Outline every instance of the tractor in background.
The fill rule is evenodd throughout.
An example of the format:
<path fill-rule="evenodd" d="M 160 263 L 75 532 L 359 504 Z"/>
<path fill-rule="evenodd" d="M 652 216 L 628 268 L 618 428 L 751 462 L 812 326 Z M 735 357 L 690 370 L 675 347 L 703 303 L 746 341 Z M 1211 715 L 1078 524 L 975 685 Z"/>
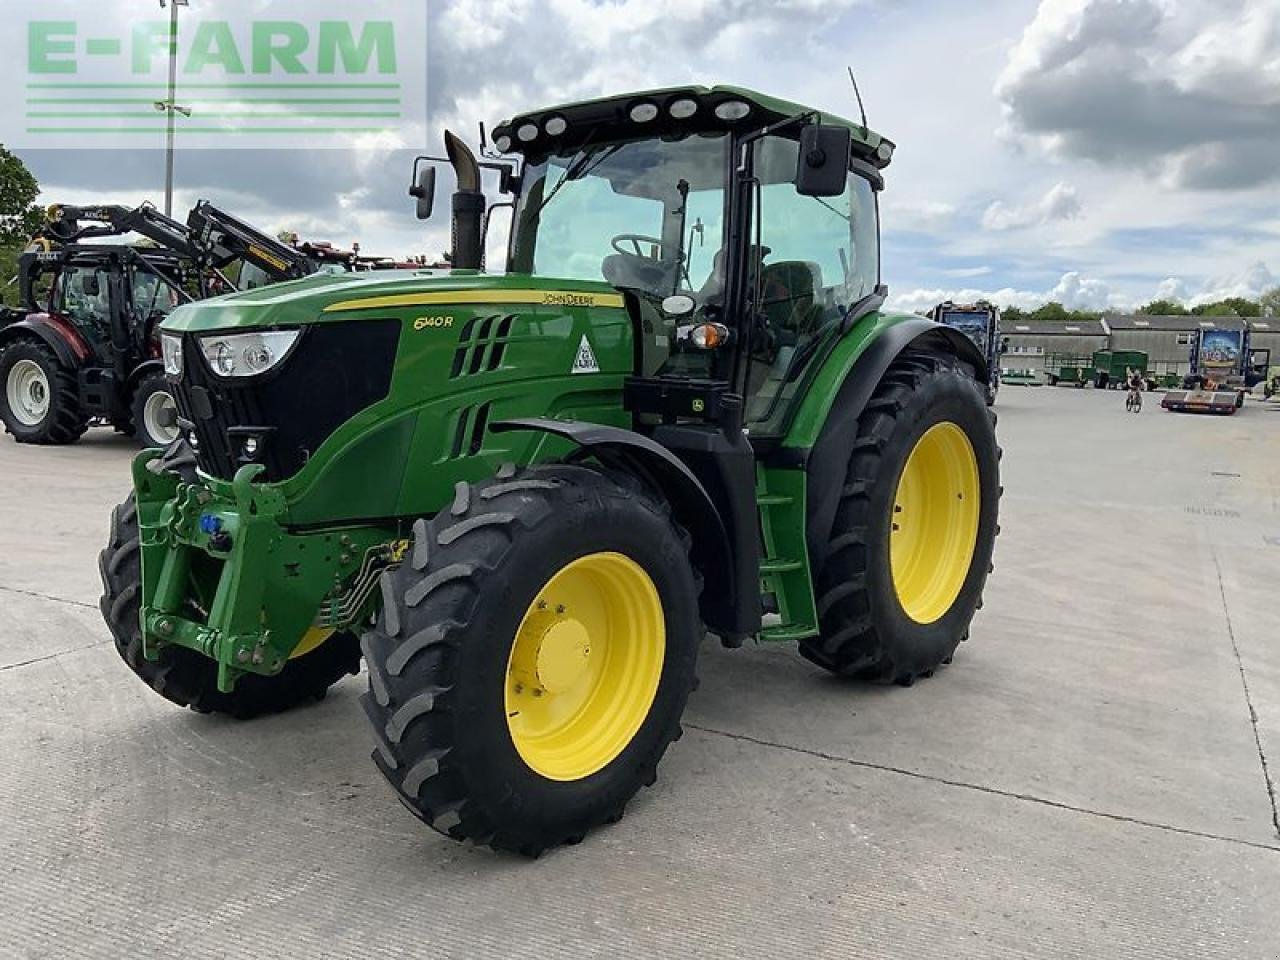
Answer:
<path fill-rule="evenodd" d="M 75 442 L 95 420 L 137 437 L 146 446 L 166 446 L 178 437 L 177 412 L 163 366 L 158 325 L 176 306 L 249 286 L 305 277 L 317 271 L 317 262 L 203 200 L 190 213 L 185 226 L 147 204 L 137 207 L 55 205 L 48 210 L 48 221 L 18 260 L 19 308 L 0 318 L 0 416 L 6 429 L 20 443 L 59 444 Z M 140 235 L 142 242 L 131 244 L 95 242 L 131 234 Z"/>
<path fill-rule="evenodd" d="M 1000 333 L 1000 309 L 984 300 L 973 304 L 958 304 L 948 301 L 935 307 L 929 314 L 929 319 L 957 330 L 970 339 L 986 359 L 988 374 L 986 389 L 987 406 L 994 405 L 1001 381 L 1001 357 L 1004 351 Z"/>
<path fill-rule="evenodd" d="M 181 306 L 162 324 L 163 355 L 180 411 L 180 441 L 135 459 L 132 494 L 116 509 L 101 560 L 102 611 L 122 660 L 138 679 L 175 704 L 247 718 L 311 702 L 364 662 L 375 763 L 404 807 L 445 836 L 533 855 L 617 820 L 677 737 L 707 631 L 731 649 L 753 640 L 791 644 L 820 669 L 866 681 L 911 685 L 951 662 L 979 606 L 997 534 L 999 451 L 987 401 L 990 359 L 956 328 L 884 309 L 877 200 L 895 145 L 863 124 L 740 88 L 684 86 L 532 110 L 499 125 L 481 158 L 451 132 L 444 139 L 458 187 L 451 199 L 452 269 L 330 275 Z M 485 273 L 486 174 L 515 206 L 504 272 Z M 436 161 L 421 157 L 411 185 L 422 218 L 434 211 Z"/>

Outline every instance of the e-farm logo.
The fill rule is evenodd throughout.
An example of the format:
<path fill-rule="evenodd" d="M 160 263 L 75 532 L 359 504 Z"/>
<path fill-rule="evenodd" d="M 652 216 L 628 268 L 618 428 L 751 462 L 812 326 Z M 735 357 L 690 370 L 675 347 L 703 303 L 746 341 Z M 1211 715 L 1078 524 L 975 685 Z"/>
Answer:
<path fill-rule="evenodd" d="M 309 148 L 344 147 L 372 136 L 394 143 L 410 127 L 425 124 L 427 23 L 425 2 L 397 0 L 272 0 L 167 0 L 163 7 L 154 0 L 33 0 L 17 5 L 20 16 L 0 41 L 0 63 L 24 75 L 13 78 L 22 95 L 0 99 L 0 140 L 20 148 L 162 148 L 171 124 L 181 147 Z"/>

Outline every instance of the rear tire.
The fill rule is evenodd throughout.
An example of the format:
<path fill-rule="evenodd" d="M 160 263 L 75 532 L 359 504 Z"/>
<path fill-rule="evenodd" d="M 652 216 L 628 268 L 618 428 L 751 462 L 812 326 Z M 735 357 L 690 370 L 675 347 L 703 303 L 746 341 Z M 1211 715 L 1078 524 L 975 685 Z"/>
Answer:
<path fill-rule="evenodd" d="M 619 819 L 632 795 L 655 780 L 658 761 L 681 732 L 680 718 L 694 684 L 697 649 L 703 632 L 698 611 L 698 582 L 688 558 L 688 540 L 659 501 L 626 479 L 585 467 L 561 465 L 502 471 L 498 477 L 473 486 L 459 483 L 454 503 L 431 520 L 415 523 L 413 549 L 401 567 L 383 577 L 383 608 L 375 628 L 362 638 L 371 687 L 362 700 L 377 739 L 373 759 L 408 810 L 446 836 L 533 856 L 554 845 L 578 842 L 592 827 Z M 629 632 L 628 593 L 608 601 L 610 582 L 604 577 L 585 593 L 608 612 L 605 621 L 574 620 L 580 600 L 560 604 L 552 588 L 565 571 L 599 557 L 620 557 L 653 588 L 648 601 L 659 605 L 650 629 Z M 561 618 L 583 637 L 583 655 L 605 651 L 604 667 L 591 666 L 556 681 L 543 662 Z M 630 683 L 602 684 L 614 656 L 645 648 L 658 657 L 618 676 L 639 676 L 651 692 L 634 701 Z M 563 728 L 527 733 L 540 701 L 557 710 L 562 703 L 582 703 Z M 517 668 L 531 628 L 537 640 L 536 671 Z M 556 749 L 566 758 L 592 757 L 582 769 L 562 765 Z"/>
<path fill-rule="evenodd" d="M 0 418 L 17 442 L 46 445 L 68 444 L 77 441 L 87 430 L 88 419 L 81 410 L 76 375 L 61 364 L 51 348 L 34 340 L 21 340 L 0 352 Z"/>
<path fill-rule="evenodd" d="M 153 690 L 174 703 L 202 713 L 222 713 L 241 719 L 282 712 L 304 703 L 322 699 L 330 687 L 344 676 L 360 672 L 359 640 L 351 633 L 335 634 L 309 654 L 288 661 L 282 672 L 274 676 L 248 674 L 240 678 L 231 694 L 216 689 L 216 662 L 194 651 L 173 645 L 162 650 L 158 661 L 148 661 L 143 655 L 139 610 L 141 583 L 138 522 L 135 498 L 131 496 L 113 511 L 109 544 L 100 554 L 99 567 L 104 590 L 99 607 L 112 635 L 118 653 L 129 669 Z"/>
<path fill-rule="evenodd" d="M 800 642 L 801 655 L 832 672 L 878 682 L 891 681 L 906 685 L 949 662 L 958 644 L 966 638 L 991 566 L 1000 491 L 994 414 L 986 408 L 981 385 L 951 356 L 916 351 L 904 354 L 890 367 L 860 416 L 827 557 L 816 578 L 820 636 Z M 909 509 L 907 516 L 937 514 L 935 542 L 922 541 L 927 549 L 898 562 L 910 572 L 920 569 L 925 579 L 912 581 L 905 571 L 899 584 L 891 547 L 894 531 L 909 524 L 900 511 L 900 482 L 915 450 L 934 450 L 933 470 L 910 474 L 925 488 L 924 510 Z M 972 452 L 969 502 L 978 506 L 950 508 L 950 492 L 939 493 L 936 483 L 950 481 L 948 452 L 966 448 Z M 956 532 L 958 515 L 972 532 L 971 542 Z M 929 567 L 935 555 L 951 562 Z M 965 509 L 963 514 L 948 513 L 948 509 Z"/>

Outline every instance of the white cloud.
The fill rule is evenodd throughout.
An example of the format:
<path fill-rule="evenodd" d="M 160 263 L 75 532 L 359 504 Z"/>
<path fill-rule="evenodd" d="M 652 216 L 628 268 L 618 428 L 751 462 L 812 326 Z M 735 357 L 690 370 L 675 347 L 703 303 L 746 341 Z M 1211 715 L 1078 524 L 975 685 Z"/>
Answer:
<path fill-rule="evenodd" d="M 1257 261 L 1240 271 L 1212 278 L 1207 281 L 1199 292 L 1191 296 L 1187 302 L 1192 305 L 1214 302 L 1233 297 L 1256 299 L 1263 293 L 1280 285 L 1280 280 L 1263 261 Z"/>
<path fill-rule="evenodd" d="M 882 205 L 882 214 L 886 224 L 892 224 L 894 230 L 926 232 L 931 233 L 941 231 L 952 226 L 956 213 L 955 205 L 943 202 L 926 200 L 903 200 L 889 194 Z"/>
<path fill-rule="evenodd" d="M 1121 168 L 1138 165 L 1159 173 L 1171 186 L 1201 189 L 1238 189 L 1276 180 L 1280 172 L 1272 157 L 1280 132 L 1280 4 L 1273 0 L 1044 0 L 1011 53 L 995 88 L 1006 112 L 1007 129 L 1061 157 L 1090 159 Z"/>
<path fill-rule="evenodd" d="M 1011 205 L 999 200 L 992 203 L 983 214 L 982 224 L 985 229 L 997 231 L 1020 229 L 1075 218 L 1081 216 L 1082 206 L 1075 187 L 1068 183 L 1059 182 L 1037 201 L 1023 205 Z"/>
<path fill-rule="evenodd" d="M 1108 284 L 1098 279 L 1084 277 L 1077 271 L 1065 273 L 1051 289 L 1040 291 L 1024 290 L 1008 287 L 997 289 L 986 289 L 971 287 L 956 289 L 937 288 L 908 290 L 901 293 L 891 292 L 889 303 L 891 307 L 910 311 L 927 310 L 944 301 L 971 302 L 984 299 L 1003 307 L 1016 306 L 1025 309 L 1034 309 L 1051 301 L 1060 303 L 1069 310 L 1093 310 L 1118 309 L 1131 306 L 1127 299 L 1114 294 Z"/>
<path fill-rule="evenodd" d="M 1174 277 L 1169 277 L 1162 281 L 1157 289 L 1155 299 L 1176 301 L 1181 302 L 1186 300 L 1187 296 L 1186 285 L 1182 279 Z"/>

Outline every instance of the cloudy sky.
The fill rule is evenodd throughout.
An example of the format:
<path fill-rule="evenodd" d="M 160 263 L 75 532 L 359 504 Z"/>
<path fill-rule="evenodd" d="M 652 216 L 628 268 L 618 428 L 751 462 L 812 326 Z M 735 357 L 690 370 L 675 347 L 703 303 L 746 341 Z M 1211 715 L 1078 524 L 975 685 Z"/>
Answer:
<path fill-rule="evenodd" d="M 1280 282 L 1280 0 L 764 0 L 432 0 L 429 7 L 429 147 L 439 150 L 438 129 L 448 125 L 472 138 L 478 119 L 492 123 L 539 104 L 685 82 L 741 84 L 848 115 L 855 111 L 844 67 L 857 71 L 873 126 L 900 144 L 883 199 L 884 272 L 896 305 L 915 309 L 948 297 L 986 297 L 1032 307 L 1050 298 L 1078 308 L 1125 308 L 1164 295 L 1190 302 L 1256 293 Z M 442 229 L 415 221 L 406 191 L 410 160 L 428 133 L 424 125 L 344 151 L 200 151 L 179 155 L 177 209 L 206 196 L 264 226 L 387 254 L 436 253 L 448 246 Z M 160 200 L 164 158 L 156 151 L 113 152 L 108 160 L 80 151 L 22 153 L 53 202 Z M 103 0 L 102 5 L 136 6 L 136 0 Z"/>

